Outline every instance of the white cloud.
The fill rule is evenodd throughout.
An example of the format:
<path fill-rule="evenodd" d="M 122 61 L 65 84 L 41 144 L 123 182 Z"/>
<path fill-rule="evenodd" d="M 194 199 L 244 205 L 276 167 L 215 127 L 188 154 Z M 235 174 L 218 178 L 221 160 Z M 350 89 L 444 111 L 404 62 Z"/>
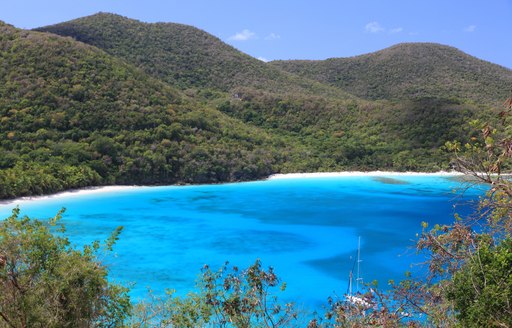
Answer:
<path fill-rule="evenodd" d="M 241 31 L 230 37 L 229 36 L 229 40 L 240 41 L 245 41 L 256 38 L 256 34 L 247 29 L 245 29 Z"/>
<path fill-rule="evenodd" d="M 257 59 L 264 62 L 268 62 L 269 60 L 263 57 L 258 57 Z"/>
<path fill-rule="evenodd" d="M 376 20 L 365 25 L 365 31 L 369 33 L 377 33 L 386 32 L 390 34 L 395 34 L 403 32 L 405 30 L 401 27 L 397 27 L 388 29 L 379 24 Z"/>
<path fill-rule="evenodd" d="M 402 27 L 398 27 L 396 28 L 391 29 L 390 28 L 389 33 L 393 34 L 402 32 L 403 30 L 403 28 Z"/>
<path fill-rule="evenodd" d="M 281 38 L 281 36 L 277 34 L 272 32 L 263 39 L 267 40 L 277 40 Z"/>
<path fill-rule="evenodd" d="M 464 30 L 466 32 L 470 32 L 470 33 L 475 31 L 476 29 L 476 25 L 469 25 L 471 26 L 467 26 Z"/>
<path fill-rule="evenodd" d="M 374 21 L 375 22 L 371 22 L 367 24 L 366 23 L 365 30 L 368 32 L 373 33 L 377 33 L 382 32 L 385 30 L 379 23 Z"/>

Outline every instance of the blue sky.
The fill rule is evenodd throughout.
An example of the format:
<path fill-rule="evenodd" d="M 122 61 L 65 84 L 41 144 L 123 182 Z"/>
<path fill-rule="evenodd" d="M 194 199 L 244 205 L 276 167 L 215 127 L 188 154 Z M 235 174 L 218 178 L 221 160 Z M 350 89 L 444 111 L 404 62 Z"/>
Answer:
<path fill-rule="evenodd" d="M 92 14 L 101 11 L 114 13 L 148 22 L 174 22 L 196 26 L 216 36 L 244 52 L 263 60 L 286 59 L 323 59 L 333 57 L 348 57 L 379 50 L 400 42 L 434 42 L 454 46 L 469 54 L 507 67 L 512 69 L 512 0 L 316 0 L 312 1 L 300 0 L 247 1 L 221 0 L 48 0 L 0 0 L 0 19 L 19 28 L 32 28 L 56 23 Z"/>

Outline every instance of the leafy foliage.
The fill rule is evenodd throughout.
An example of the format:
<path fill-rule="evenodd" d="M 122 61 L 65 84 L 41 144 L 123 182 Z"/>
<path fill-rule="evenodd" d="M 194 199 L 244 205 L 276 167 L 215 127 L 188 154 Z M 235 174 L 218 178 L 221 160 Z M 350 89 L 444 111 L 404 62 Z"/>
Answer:
<path fill-rule="evenodd" d="M 512 239 L 507 238 L 496 246 L 483 244 L 477 249 L 459 271 L 453 275 L 453 285 L 448 288 L 447 298 L 454 302 L 454 307 L 461 324 L 466 327 L 512 326 L 512 306 L 509 302 L 512 298 Z"/>
<path fill-rule="evenodd" d="M 276 95 L 272 93 L 242 88 L 238 93 L 239 99 L 219 102 L 217 108 L 229 115 L 282 136 L 292 141 L 298 139 L 304 146 L 304 151 L 283 166 L 283 171 L 314 171 L 367 170 L 383 169 L 401 171 L 407 170 L 420 171 L 434 171 L 448 168 L 449 154 L 441 150 L 445 141 L 454 138 L 466 140 L 468 133 L 465 122 L 477 116 L 477 107 L 443 99 L 431 98 L 417 99 L 398 103 L 364 102 L 348 100 L 331 100 L 321 97 L 307 95 L 287 94 Z"/>
<path fill-rule="evenodd" d="M 218 271 L 212 271 L 208 266 L 204 267 L 198 283 L 199 292 L 191 294 L 184 298 L 176 297 L 170 291 L 166 298 L 153 299 L 152 302 L 139 304 L 132 319 L 132 327 L 160 326 L 167 327 L 197 327 L 201 326 L 224 327 L 288 327 L 296 325 L 299 314 L 292 303 L 282 305 L 271 291 L 278 287 L 282 291 L 286 288 L 284 283 L 279 286 L 280 282 L 272 267 L 263 270 L 261 262 L 258 260 L 244 271 L 235 266 L 230 268 L 227 263 Z M 157 313 L 151 317 L 151 313 Z"/>
<path fill-rule="evenodd" d="M 107 281 L 107 269 L 96 258 L 100 245 L 98 241 L 79 250 L 73 248 L 66 237 L 53 234 L 50 229 L 59 223 L 61 213 L 46 222 L 19 216 L 19 209 L 15 209 L 10 217 L 0 222 L 0 284 L 2 292 L 0 296 L 0 327 L 103 327 L 120 326 L 130 312 L 131 306 L 127 293 L 128 289 Z M 122 228 L 118 228 L 113 234 L 106 246 L 110 249 Z M 65 231 L 61 227 L 60 234 Z"/>

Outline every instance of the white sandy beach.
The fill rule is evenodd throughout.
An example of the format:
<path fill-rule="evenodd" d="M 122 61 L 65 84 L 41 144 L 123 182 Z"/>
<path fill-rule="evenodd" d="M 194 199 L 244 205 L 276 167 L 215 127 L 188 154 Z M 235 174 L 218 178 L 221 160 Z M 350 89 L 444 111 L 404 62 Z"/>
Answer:
<path fill-rule="evenodd" d="M 442 176 L 450 176 L 461 175 L 463 173 L 442 171 L 429 173 L 419 172 L 403 172 L 381 171 L 370 171 L 366 172 L 360 171 L 345 171 L 343 172 L 328 172 L 306 173 L 298 173 L 276 174 L 272 175 L 267 178 L 268 180 L 281 179 L 313 178 L 328 177 L 342 177 L 365 176 L 421 176 L 425 175 Z M 0 206 L 4 205 L 21 204 L 35 200 L 61 198 L 73 197 L 77 196 L 125 191 L 132 189 L 148 188 L 151 186 L 121 186 L 113 185 L 111 186 L 91 187 L 67 191 L 49 195 L 24 197 L 8 200 L 0 201 Z"/>
<path fill-rule="evenodd" d="M 124 191 L 137 188 L 141 188 L 143 186 L 102 186 L 100 187 L 87 187 L 87 188 L 71 190 L 48 195 L 23 197 L 7 200 L 0 201 L 0 206 L 5 205 L 9 205 L 16 204 L 16 205 L 35 200 L 48 199 L 61 198 L 65 198 L 78 196 L 92 194 L 110 193 L 113 192 Z"/>
<path fill-rule="evenodd" d="M 278 174 L 272 175 L 267 179 L 284 179 L 307 178 L 332 177 L 341 177 L 364 176 L 426 176 L 430 175 L 435 176 L 450 176 L 463 175 L 462 173 L 454 171 L 449 171 L 428 172 L 403 172 L 381 171 L 370 171 L 366 172 L 360 171 L 346 171 L 342 172 L 329 172 L 307 173 L 300 173 Z"/>

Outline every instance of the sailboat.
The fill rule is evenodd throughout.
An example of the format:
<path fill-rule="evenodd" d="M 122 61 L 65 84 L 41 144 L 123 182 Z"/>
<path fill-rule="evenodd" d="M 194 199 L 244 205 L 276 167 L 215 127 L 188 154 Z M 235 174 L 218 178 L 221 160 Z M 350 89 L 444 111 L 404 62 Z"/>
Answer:
<path fill-rule="evenodd" d="M 373 304 L 364 299 L 359 291 L 359 283 L 363 284 L 363 279 L 360 275 L 360 264 L 362 261 L 360 255 L 361 238 L 359 235 L 358 242 L 357 260 L 354 264 L 352 269 L 349 274 L 349 283 L 347 293 L 345 297 L 346 301 L 353 305 L 360 306 L 368 309 L 373 307 Z M 357 273 L 355 281 L 356 283 L 356 293 L 354 294 L 352 289 L 353 281 L 353 272 L 357 262 Z"/>

